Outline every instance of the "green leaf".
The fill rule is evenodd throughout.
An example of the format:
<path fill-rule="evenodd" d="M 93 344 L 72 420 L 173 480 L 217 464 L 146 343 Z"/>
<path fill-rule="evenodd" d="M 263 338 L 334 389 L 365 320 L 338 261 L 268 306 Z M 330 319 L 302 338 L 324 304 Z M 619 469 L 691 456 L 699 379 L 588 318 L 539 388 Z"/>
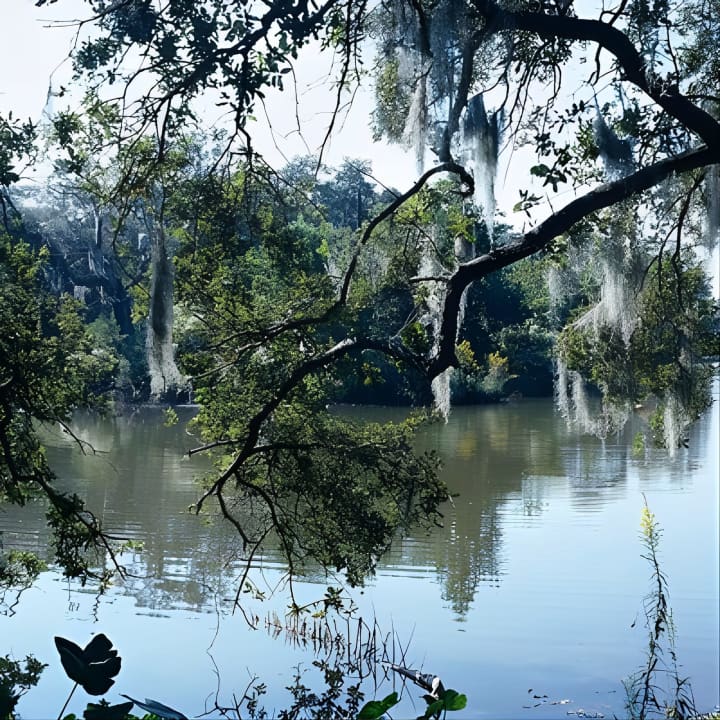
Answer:
<path fill-rule="evenodd" d="M 539 177 L 543 177 L 550 173 L 550 168 L 543 163 L 530 167 L 530 172 L 531 174 Z"/>
<path fill-rule="evenodd" d="M 427 720 L 435 715 L 440 713 L 444 708 L 444 704 L 442 700 L 436 700 L 435 702 L 429 703 L 424 715 L 420 717 L 424 720 Z"/>
<path fill-rule="evenodd" d="M 376 720 L 382 716 L 386 711 L 382 702 L 375 700 L 371 700 L 364 705 L 357 716 L 358 720 Z"/>
<path fill-rule="evenodd" d="M 358 715 L 358 720 L 376 720 L 381 717 L 388 710 L 394 706 L 399 702 L 399 698 L 397 692 L 393 692 L 381 701 L 373 700 L 368 702 L 360 711 Z"/>
<path fill-rule="evenodd" d="M 448 688 L 441 697 L 445 707 L 449 711 L 456 711 L 464 709 L 467 704 L 467 695 L 461 694 L 454 690 Z"/>
<path fill-rule="evenodd" d="M 126 702 L 114 705 L 100 705 L 92 703 L 88 704 L 83 714 L 84 720 L 124 720 L 133 707 L 133 702 Z"/>

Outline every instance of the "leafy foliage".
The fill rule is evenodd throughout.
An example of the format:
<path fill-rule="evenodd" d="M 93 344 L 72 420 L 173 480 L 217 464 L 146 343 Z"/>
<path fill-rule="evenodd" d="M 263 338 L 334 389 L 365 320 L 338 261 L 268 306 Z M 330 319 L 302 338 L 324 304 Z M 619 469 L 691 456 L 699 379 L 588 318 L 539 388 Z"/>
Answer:
<path fill-rule="evenodd" d="M 576 322 L 565 327 L 560 339 L 560 354 L 570 369 L 578 371 L 600 388 L 606 401 L 617 404 L 628 403 L 643 404 L 655 397 L 660 403 L 656 416 L 662 419 L 666 404 L 673 398 L 679 398 L 685 411 L 695 420 L 709 404 L 709 384 L 712 377 L 712 367 L 704 359 L 717 354 L 718 310 L 710 296 L 702 269 L 686 260 L 680 261 L 661 260 L 654 264 L 647 276 L 639 300 L 639 312 L 637 326 L 627 342 L 618 330 L 609 325 L 602 326 L 596 332 Z M 654 425 L 654 441 L 659 444 L 665 444 L 663 427 Z"/>
<path fill-rule="evenodd" d="M 356 720 L 376 720 L 382 716 L 399 702 L 399 697 L 397 692 L 393 692 L 381 700 L 372 700 L 367 702 L 361 709 Z"/>
<path fill-rule="evenodd" d="M 83 649 L 71 641 L 61 637 L 55 637 L 55 644 L 60 656 L 63 667 L 68 677 L 81 686 L 89 695 L 104 695 L 114 683 L 113 678 L 119 673 L 121 666 L 121 660 L 109 639 L 102 632 L 94 637 Z"/>
<path fill-rule="evenodd" d="M 24 661 L 12 660 L 8 656 L 0 657 L 0 720 L 12 720 L 15 716 L 14 711 L 21 696 L 27 692 L 39 682 L 40 676 L 46 665 L 42 663 L 32 656 L 27 656 Z"/>
<path fill-rule="evenodd" d="M 94 355 L 76 304 L 67 297 L 57 297 L 45 286 L 42 272 L 46 256 L 34 254 L 23 242 L 14 242 L 5 234 L 0 234 L 0 320 L 5 329 L 0 346 L 0 499 L 22 505 L 41 494 L 49 499 L 48 521 L 55 531 L 54 540 L 57 557 L 68 576 L 85 578 L 92 574 L 84 553 L 101 540 L 102 531 L 95 518 L 86 511 L 80 497 L 59 492 L 53 485 L 54 480 L 33 425 L 34 421 L 65 424 L 74 408 L 96 401 L 90 387 L 100 382 L 109 368 Z"/>
<path fill-rule="evenodd" d="M 19 180 L 20 176 L 17 166 L 19 162 L 32 156 L 34 149 L 34 143 L 36 135 L 36 127 L 29 121 L 25 122 L 17 121 L 10 113 L 7 118 L 0 116 L 0 187 L 3 191 L 2 198 L 3 215 L 7 224 L 7 213 L 5 189 Z"/>
<path fill-rule="evenodd" d="M 300 214 L 291 195 L 284 204 L 270 203 L 269 193 L 278 189 L 242 175 L 226 186 L 242 210 L 226 235 L 225 227 L 205 221 L 224 200 L 216 195 L 216 205 L 203 205 L 196 223 L 197 233 L 184 241 L 177 258 L 181 300 L 197 321 L 185 343 L 189 350 L 182 358 L 195 377 L 196 396 L 202 405 L 197 421 L 209 446 L 232 452 L 219 458 L 223 480 L 210 479 L 208 493 L 222 493 L 221 510 L 233 519 L 247 546 L 255 546 L 272 531 L 293 572 L 309 557 L 334 570 L 344 572 L 352 584 L 361 583 L 398 530 L 420 520 L 431 522 L 439 517 L 437 507 L 448 495 L 437 475 L 438 460 L 434 456 L 416 457 L 410 448 L 414 421 L 400 426 L 358 425 L 327 408 L 342 380 L 343 367 L 332 362 L 335 354 L 345 359 L 375 346 L 332 337 L 337 332 L 346 336 L 358 320 L 349 309 L 342 317 L 331 310 L 334 292 L 313 245 L 317 240 L 311 226 L 297 222 Z M 217 338 L 232 338 L 232 342 L 217 342 Z M 247 459 L 236 462 L 234 452 Z"/>

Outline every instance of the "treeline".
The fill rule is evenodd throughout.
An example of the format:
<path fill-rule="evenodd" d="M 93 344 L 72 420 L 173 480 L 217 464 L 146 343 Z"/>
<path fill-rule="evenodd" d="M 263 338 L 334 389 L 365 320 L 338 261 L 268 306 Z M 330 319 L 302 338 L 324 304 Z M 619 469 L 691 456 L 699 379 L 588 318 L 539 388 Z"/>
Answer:
<path fill-rule="evenodd" d="M 142 147 L 124 161 L 123 172 L 137 175 L 134 197 L 113 196 L 118 167 L 87 167 L 58 162 L 56 175 L 43 187 L 15 187 L 16 214 L 9 233 L 43 255 L 43 276 L 51 294 L 72 299 L 85 325 L 92 352 L 104 369 L 92 387 L 95 394 L 107 393 L 124 402 L 192 400 L 194 379 L 212 370 L 212 348 L 224 341 L 216 324 L 209 333 L 206 315 L 232 314 L 260 339 L 282 315 L 277 310 L 284 302 L 293 315 L 320 295 L 338 292 L 362 230 L 398 194 L 373 183 L 367 162 L 348 160 L 339 168 L 317 172 L 315 158 L 298 158 L 277 173 L 264 167 L 244 167 L 225 175 L 206 172 L 209 158 L 198 143 L 189 141 L 161 166 L 145 167 Z M 409 345 L 427 343 L 426 325 L 432 321 L 419 309 L 417 272 L 424 246 L 430 242 L 451 269 L 459 237 L 477 254 L 507 240 L 508 227 L 494 227 L 491 240 L 482 221 L 473 217 L 455 184 L 445 181 L 417 195 L 399 217 L 379 227 L 360 258 L 361 271 L 355 283 L 356 318 L 337 316 L 324 331 L 324 335 L 378 337 L 399 332 Z M 525 260 L 470 288 L 459 348 L 461 366 L 451 382 L 454 404 L 496 401 L 510 394 L 551 395 L 556 321 L 551 310 L 545 277 L 548 259 Z M 387 404 L 430 404 L 433 395 L 424 374 L 379 352 L 369 350 L 348 359 L 333 396 L 336 402 Z"/>
<path fill-rule="evenodd" d="M 387 213 L 401 193 L 375 184 L 368 162 L 347 159 L 339 168 L 318 168 L 316 157 L 297 158 L 277 172 L 260 161 L 223 162 L 204 137 L 188 136 L 159 155 L 153 141 L 143 140 L 105 155 L 96 153 L 93 127 L 104 122 L 90 106 L 85 116 L 61 115 L 54 119 L 55 173 L 44 187 L 14 187 L 6 228 L 12 242 L 23 241 L 43 257 L 42 274 L 47 292 L 76 306 L 86 330 L 85 342 L 92 350 L 90 394 L 127 402 L 207 400 L 214 425 L 237 390 L 223 385 L 239 367 L 247 387 L 240 401 L 245 411 L 267 400 L 300 359 L 317 355 L 340 339 L 362 338 L 356 349 L 332 360 L 335 370 L 320 382 L 324 403 L 438 405 L 423 359 L 434 354 L 447 279 L 460 264 L 514 242 L 511 225 L 488 226 L 459 181 L 446 179 L 425 186 Z M 696 255 L 692 250 L 657 256 L 637 233 L 635 203 L 628 203 L 562 237 L 543 252 L 493 273 L 466 290 L 456 350 L 458 364 L 448 382 L 452 404 L 495 402 L 514 395 L 550 396 L 555 386 L 562 411 L 588 431 L 604 434 L 622 426 L 633 406 L 643 402 L 652 414 L 649 433 L 659 444 L 681 444 L 683 428 L 706 407 L 709 372 L 697 360 L 717 356 L 718 313 Z M 586 414 L 587 392 L 603 397 L 601 413 Z M 683 409 L 668 417 L 667 406 Z"/>

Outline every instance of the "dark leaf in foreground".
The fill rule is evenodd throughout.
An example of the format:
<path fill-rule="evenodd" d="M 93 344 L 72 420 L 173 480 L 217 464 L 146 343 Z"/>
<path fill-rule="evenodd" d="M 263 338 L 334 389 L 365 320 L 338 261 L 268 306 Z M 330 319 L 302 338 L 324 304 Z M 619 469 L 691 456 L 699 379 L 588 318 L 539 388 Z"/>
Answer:
<path fill-rule="evenodd" d="M 63 668 L 70 679 L 81 685 L 86 692 L 91 695 L 101 695 L 107 692 L 114 683 L 113 678 L 119 673 L 121 666 L 121 660 L 116 651 L 112 649 L 112 642 L 103 634 L 99 634 L 92 639 L 83 650 L 74 642 L 58 636 L 54 638 L 56 647 L 60 655 Z"/>

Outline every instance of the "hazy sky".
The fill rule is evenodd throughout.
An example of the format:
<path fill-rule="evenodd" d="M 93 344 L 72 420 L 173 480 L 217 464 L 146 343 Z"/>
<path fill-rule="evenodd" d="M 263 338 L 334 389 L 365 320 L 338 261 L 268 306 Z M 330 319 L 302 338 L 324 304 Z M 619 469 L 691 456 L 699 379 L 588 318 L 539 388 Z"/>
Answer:
<path fill-rule="evenodd" d="M 49 21 L 61 17 L 70 18 L 75 16 L 71 11 L 81 5 L 77 0 L 63 0 L 59 5 L 65 8 L 61 14 L 57 5 L 52 5 L 48 8 L 35 8 L 33 0 L 4 0 L 3 14 L 0 27 L 0 109 L 4 114 L 11 110 L 16 117 L 37 119 L 45 103 L 51 73 L 57 68 L 68 55 L 74 33 L 71 27 L 49 27 Z M 66 80 L 70 73 L 69 62 L 58 71 L 58 76 L 63 75 Z"/>
<path fill-rule="evenodd" d="M 69 21 L 88 15 L 84 0 L 61 0 L 47 7 L 36 8 L 33 0 L 0 0 L 4 4 L 0 31 L 0 112 L 6 113 L 11 110 L 16 117 L 39 120 L 47 99 L 51 74 L 53 88 L 71 84 L 71 67 L 67 57 L 78 28 Z M 294 156 L 316 153 L 324 138 L 335 102 L 333 91 L 326 80 L 332 57 L 314 47 L 304 50 L 296 67 L 298 103 L 297 112 L 302 130 L 302 138 L 297 130 L 295 94 L 289 83 L 284 93 L 268 90 L 266 103 L 267 115 L 272 119 L 270 132 L 262 106 L 255 109 L 257 121 L 248 125 L 255 146 L 276 168 Z M 355 97 L 351 112 L 338 124 L 325 157 L 326 164 L 339 165 L 345 157 L 371 160 L 375 177 L 382 183 L 404 191 L 414 183 L 418 176 L 413 149 L 373 143 L 370 121 L 374 101 L 370 90 L 364 90 Z M 499 211 L 505 210 L 505 221 L 513 224 L 526 222 L 526 217 L 511 212 L 512 205 L 518 200 L 518 188 L 528 186 L 530 179 L 527 169 L 535 156 L 528 150 L 504 148 L 495 185 Z M 207 126 L 212 125 L 218 118 L 218 109 L 208 103 Z M 571 199 L 572 191 L 564 190 L 560 202 Z M 55 99 L 52 107 L 57 111 L 66 100 Z M 509 160 L 513 160 L 513 172 L 507 173 Z"/>
<path fill-rule="evenodd" d="M 3 0 L 4 11 L 0 29 L 0 110 L 4 115 L 11 110 L 16 117 L 39 119 L 47 99 L 51 75 L 53 88 L 71 83 L 71 68 L 67 57 L 77 29 L 64 21 L 85 17 L 85 4 L 79 0 L 62 0 L 48 7 L 36 8 L 33 0 Z M 273 164 L 279 165 L 296 155 L 316 152 L 324 137 L 335 101 L 333 94 L 324 81 L 332 58 L 315 50 L 303 54 L 297 70 L 298 113 L 304 138 L 297 131 L 295 94 L 289 85 L 284 93 L 268 92 L 267 113 L 273 119 L 271 133 L 262 107 L 256 107 L 257 122 L 249 126 L 256 149 L 263 153 Z M 368 93 L 361 93 L 356 97 L 351 111 L 335 133 L 326 156 L 328 164 L 339 164 L 345 156 L 371 159 L 376 176 L 384 183 L 404 189 L 410 186 L 416 178 L 413 153 L 403 148 L 383 146 L 379 147 L 372 142 L 371 129 L 368 124 L 372 107 L 372 96 Z M 58 110 L 62 101 L 55 100 L 54 107 Z M 208 114 L 216 114 L 216 108 L 209 107 Z"/>
<path fill-rule="evenodd" d="M 12 111 L 16 116 L 38 120 L 46 103 L 51 73 L 54 88 L 71 83 L 71 68 L 67 57 L 77 29 L 67 21 L 87 16 L 87 9 L 83 0 L 61 0 L 47 7 L 36 8 L 33 0 L 0 0 L 5 5 L 0 28 L 0 112 Z M 268 90 L 266 108 L 272 124 L 270 130 L 262 107 L 258 105 L 255 110 L 257 121 L 248 125 L 255 147 L 277 168 L 294 156 L 316 153 L 324 137 L 336 100 L 327 78 L 332 56 L 314 46 L 302 52 L 296 68 L 298 102 L 296 118 L 295 94 L 289 82 L 284 93 Z M 418 176 L 413 150 L 400 147 L 373 143 L 370 121 L 374 101 L 371 91 L 364 90 L 355 97 L 351 111 L 337 127 L 325 157 L 326 164 L 339 165 L 345 157 L 371 160 L 375 177 L 381 182 L 403 191 L 409 188 Z M 527 221 L 522 214 L 511 212 L 512 205 L 519 200 L 519 187 L 533 189 L 528 169 L 536 160 L 531 148 L 513 149 L 506 145 L 501 156 L 495 186 L 498 210 L 505 211 L 504 221 L 517 225 Z M 555 200 L 561 205 L 573 198 L 573 189 L 563 187 Z M 208 103 L 206 125 L 211 126 L 218 118 L 218 109 Z M 64 100 L 55 100 L 53 109 L 58 110 Z M 297 130 L 297 117 L 302 128 L 302 138 Z"/>
<path fill-rule="evenodd" d="M 0 30 L 0 113 L 12 111 L 16 117 L 38 120 L 46 102 L 51 73 L 54 87 L 69 83 L 71 74 L 70 64 L 66 59 L 75 35 L 75 28 L 59 22 L 85 17 L 85 4 L 80 0 L 62 0 L 48 7 L 36 8 L 33 0 L 0 0 L 4 4 Z M 257 125 L 249 128 L 256 148 L 277 166 L 296 155 L 315 152 L 324 137 L 335 98 L 324 81 L 331 58 L 314 48 L 302 55 L 296 71 L 299 100 L 298 113 L 304 136 L 303 142 L 297 131 L 295 96 L 289 87 L 285 93 L 268 93 L 267 110 L 272 119 L 273 133 L 269 132 L 261 107 L 257 108 Z M 365 91 L 356 97 L 351 111 L 335 135 L 326 157 L 326 163 L 338 165 L 345 156 L 372 160 L 374 175 L 386 185 L 405 190 L 417 179 L 414 152 L 400 147 L 373 143 L 369 123 L 373 102 L 372 93 Z M 528 168 L 534 160 L 533 153 L 526 149 L 512 151 L 506 147 L 501 158 L 496 185 L 498 209 L 505 212 L 505 221 L 518 226 L 527 221 L 522 215 L 510 211 L 517 200 L 519 187 L 530 187 Z M 573 198 L 573 190 L 567 187 L 555 198 L 555 209 Z M 715 295 L 720 292 L 720 262 L 714 260 L 710 263 L 713 270 Z M 506 171 L 512 159 L 511 172 Z"/>

